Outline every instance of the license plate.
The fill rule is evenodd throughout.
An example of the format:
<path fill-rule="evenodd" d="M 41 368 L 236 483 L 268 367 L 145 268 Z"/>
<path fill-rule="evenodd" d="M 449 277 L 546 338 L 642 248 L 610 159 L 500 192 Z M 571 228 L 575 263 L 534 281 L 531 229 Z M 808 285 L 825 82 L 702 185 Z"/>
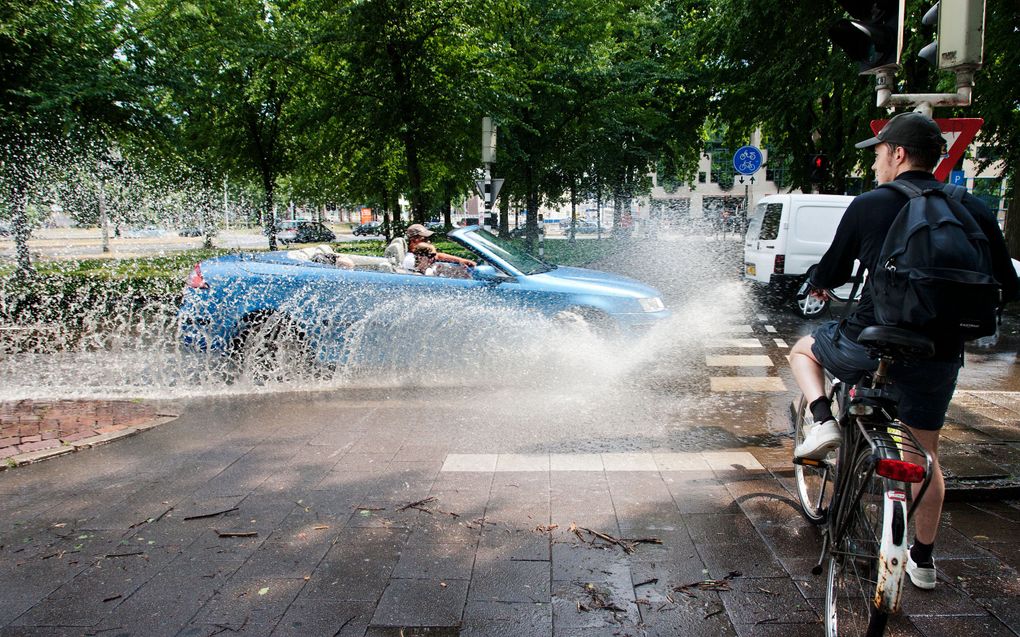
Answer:
<path fill-rule="evenodd" d="M 756 265 L 751 263 L 746 263 L 746 274 L 750 276 L 756 276 Z"/>

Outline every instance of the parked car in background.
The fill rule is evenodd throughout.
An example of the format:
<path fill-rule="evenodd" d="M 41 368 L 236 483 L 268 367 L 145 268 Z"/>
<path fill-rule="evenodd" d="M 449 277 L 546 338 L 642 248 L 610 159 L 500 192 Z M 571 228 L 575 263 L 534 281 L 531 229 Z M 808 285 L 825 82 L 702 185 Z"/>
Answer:
<path fill-rule="evenodd" d="M 261 357 L 276 357 L 287 348 L 287 355 L 320 364 L 343 364 L 347 331 L 370 315 L 385 320 L 387 307 L 397 298 L 449 299 L 450 321 L 459 321 L 464 303 L 476 303 L 481 307 L 535 312 L 570 325 L 584 324 L 605 335 L 639 335 L 670 316 L 655 288 L 619 275 L 582 268 L 551 265 L 527 253 L 518 245 L 473 226 L 452 231 L 448 237 L 472 253 L 477 267 L 460 269 L 459 276 L 424 276 L 395 268 L 385 257 L 333 253 L 329 246 L 315 246 L 299 250 L 227 255 L 203 261 L 192 269 L 178 316 L 183 344 L 239 358 L 241 369 L 267 374 L 274 361 L 257 361 Z M 384 330 L 356 336 L 361 339 L 390 338 Z"/>
<path fill-rule="evenodd" d="M 527 227 L 524 225 L 522 225 L 510 230 L 510 237 L 516 239 L 526 238 L 527 232 Z M 538 226 L 538 233 L 544 235 L 545 233 L 545 226 Z"/>
<path fill-rule="evenodd" d="M 353 228 L 352 233 L 355 236 L 363 236 L 380 235 L 384 234 L 381 222 L 376 221 L 372 221 L 367 223 L 358 225 Z"/>
<path fill-rule="evenodd" d="M 336 241 L 336 235 L 320 222 L 310 221 L 285 221 L 280 224 L 281 229 L 276 236 L 277 240 L 285 245 L 293 243 L 332 242 Z"/>
<path fill-rule="evenodd" d="M 184 237 L 198 237 L 203 236 L 204 232 L 201 228 L 194 226 L 189 226 L 181 229 L 178 233 L 179 236 Z"/>
<path fill-rule="evenodd" d="M 445 226 L 444 222 L 437 220 L 426 221 L 424 225 L 427 229 L 434 232 L 442 232 L 445 230 Z"/>

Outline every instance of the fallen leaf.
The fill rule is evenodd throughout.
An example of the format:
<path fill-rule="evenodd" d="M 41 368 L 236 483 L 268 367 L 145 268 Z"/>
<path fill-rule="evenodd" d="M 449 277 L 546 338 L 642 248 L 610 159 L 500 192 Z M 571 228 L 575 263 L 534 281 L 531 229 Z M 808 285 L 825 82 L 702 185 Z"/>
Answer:
<path fill-rule="evenodd" d="M 269 591 L 269 587 L 265 587 L 260 589 L 259 588 L 258 595 L 262 596 L 266 595 Z"/>

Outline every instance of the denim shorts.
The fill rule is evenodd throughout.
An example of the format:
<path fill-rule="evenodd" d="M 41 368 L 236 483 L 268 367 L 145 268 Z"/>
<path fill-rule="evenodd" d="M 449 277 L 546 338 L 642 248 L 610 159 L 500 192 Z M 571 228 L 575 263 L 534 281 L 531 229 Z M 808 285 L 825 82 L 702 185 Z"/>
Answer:
<path fill-rule="evenodd" d="M 910 364 L 896 363 L 890 368 L 891 392 L 898 400 L 898 417 L 901 422 L 916 429 L 935 431 L 943 426 L 947 409 L 952 398 L 961 364 L 960 360 L 948 361 L 928 361 L 916 361 Z M 867 349 L 839 332 L 838 321 L 831 321 L 820 326 L 813 333 L 812 352 L 825 369 L 844 382 L 853 384 L 859 382 L 864 373 L 877 370 L 878 361 L 870 357 Z"/>

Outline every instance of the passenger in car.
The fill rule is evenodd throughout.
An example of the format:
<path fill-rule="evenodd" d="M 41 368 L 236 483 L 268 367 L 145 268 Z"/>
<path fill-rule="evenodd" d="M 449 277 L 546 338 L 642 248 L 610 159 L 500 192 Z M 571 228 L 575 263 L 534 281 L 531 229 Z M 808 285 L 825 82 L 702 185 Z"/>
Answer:
<path fill-rule="evenodd" d="M 430 243 L 426 242 L 422 242 L 417 244 L 411 252 L 406 255 L 403 265 L 405 270 L 427 276 L 436 276 L 436 271 L 435 265 L 438 254 L 436 248 Z"/>
<path fill-rule="evenodd" d="M 412 253 L 419 243 L 427 241 L 434 233 L 421 224 L 412 224 L 405 230 L 405 237 L 395 237 L 386 248 L 384 254 L 395 267 L 404 267 L 409 271 L 414 268 L 403 266 L 408 254 Z M 437 252 L 437 261 L 452 263 L 474 268 L 475 262 L 471 260 L 444 253 Z"/>

